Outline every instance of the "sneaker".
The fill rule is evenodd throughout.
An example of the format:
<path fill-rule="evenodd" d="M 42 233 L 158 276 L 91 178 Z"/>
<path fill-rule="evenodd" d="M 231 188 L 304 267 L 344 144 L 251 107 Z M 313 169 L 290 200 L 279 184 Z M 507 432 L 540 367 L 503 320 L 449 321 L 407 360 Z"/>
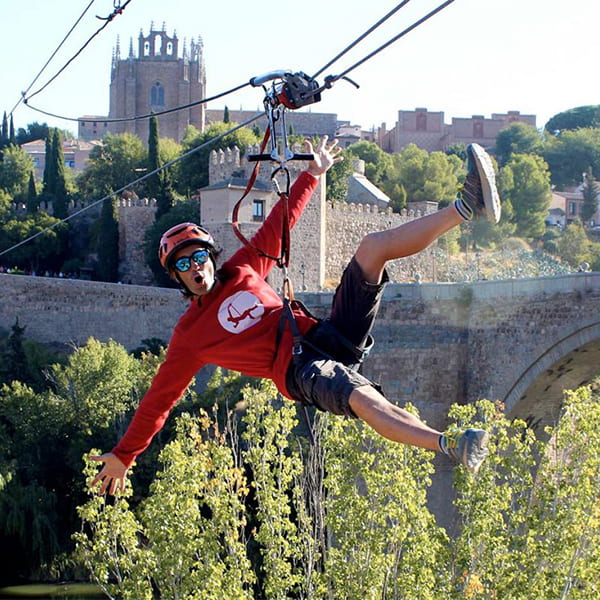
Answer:
<path fill-rule="evenodd" d="M 483 218 L 495 223 L 499 222 L 501 214 L 501 204 L 495 181 L 495 174 L 492 162 L 486 151 L 478 144 L 474 143 L 467 146 L 467 161 L 468 173 L 460 196 L 455 203 L 458 212 L 467 220 Z"/>
<path fill-rule="evenodd" d="M 483 430 L 469 428 L 465 430 L 461 430 L 455 427 L 451 427 L 448 431 L 443 434 L 440 442 L 440 446 L 443 452 L 457 462 L 465 466 L 470 472 L 475 473 L 478 471 L 488 452 L 487 445 L 489 438 L 489 433 Z"/>

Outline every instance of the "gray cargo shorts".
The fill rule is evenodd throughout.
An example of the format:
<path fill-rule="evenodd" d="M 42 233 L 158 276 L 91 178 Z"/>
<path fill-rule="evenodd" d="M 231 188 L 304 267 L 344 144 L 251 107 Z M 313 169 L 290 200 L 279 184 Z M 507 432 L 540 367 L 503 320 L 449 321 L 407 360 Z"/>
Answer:
<path fill-rule="evenodd" d="M 380 387 L 358 372 L 359 367 L 368 354 L 374 343 L 371 332 L 385 286 L 389 279 L 385 271 L 379 285 L 366 282 L 361 268 L 353 257 L 343 274 L 335 293 L 329 317 L 318 323 L 304 336 L 302 353 L 293 358 L 286 374 L 286 385 L 293 398 L 318 409 L 340 415 L 356 417 L 349 405 L 350 394 L 357 388 L 368 385 L 381 391 Z"/>

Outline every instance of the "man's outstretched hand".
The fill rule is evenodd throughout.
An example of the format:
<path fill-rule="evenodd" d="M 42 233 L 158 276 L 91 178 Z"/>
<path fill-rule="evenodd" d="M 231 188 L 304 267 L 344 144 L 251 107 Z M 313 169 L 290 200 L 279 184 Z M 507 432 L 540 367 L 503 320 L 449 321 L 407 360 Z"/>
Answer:
<path fill-rule="evenodd" d="M 312 142 L 305 140 L 306 151 L 314 156 L 313 160 L 309 162 L 308 171 L 315 176 L 318 177 L 327 171 L 334 164 L 339 162 L 344 159 L 340 154 L 342 149 L 338 145 L 338 140 L 334 139 L 331 143 L 328 143 L 328 136 L 324 135 L 315 150 L 313 149 Z"/>
<path fill-rule="evenodd" d="M 93 488 L 100 482 L 101 484 L 98 489 L 98 494 L 102 495 L 107 492 L 112 495 L 119 491 L 124 491 L 127 471 L 127 467 L 113 453 L 106 453 L 99 456 L 90 456 L 91 460 L 103 463 L 103 467 L 93 480 L 89 486 Z"/>

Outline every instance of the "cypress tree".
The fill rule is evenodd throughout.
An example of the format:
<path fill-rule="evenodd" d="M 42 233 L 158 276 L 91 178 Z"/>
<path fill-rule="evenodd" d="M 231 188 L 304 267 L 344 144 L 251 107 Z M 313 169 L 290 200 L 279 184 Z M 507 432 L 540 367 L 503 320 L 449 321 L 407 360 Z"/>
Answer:
<path fill-rule="evenodd" d="M 159 129 L 158 120 L 155 116 L 151 116 L 149 123 L 148 152 L 148 169 L 151 172 L 161 167 L 159 147 Z M 148 197 L 157 199 L 160 193 L 160 173 L 158 173 L 148 178 L 147 183 L 147 191 Z"/>
<path fill-rule="evenodd" d="M 9 142 L 8 123 L 6 111 L 4 111 L 1 130 L 0 133 L 0 149 L 7 146 Z"/>
<path fill-rule="evenodd" d="M 54 129 L 49 128 L 45 141 L 45 163 L 43 175 L 43 193 L 49 200 L 53 196 L 55 184 L 54 186 L 55 178 L 53 164 L 52 142 Z"/>
<path fill-rule="evenodd" d="M 17 143 L 15 132 L 14 123 L 14 118 L 12 114 L 10 119 L 9 134 L 9 144 L 16 145 Z"/>
<path fill-rule="evenodd" d="M 596 181 L 591 167 L 589 167 L 585 175 L 585 183 L 582 190 L 583 194 L 583 200 L 584 200 L 581 213 L 582 220 L 587 223 L 593 219 L 598 209 L 598 196 L 600 193 L 600 188 Z"/>
<path fill-rule="evenodd" d="M 118 209 L 116 199 L 112 197 L 104 199 L 100 219 L 100 229 L 98 239 L 98 261 L 97 276 L 100 281 L 117 282 L 119 277 L 119 232 Z"/>
<path fill-rule="evenodd" d="M 229 110 L 227 106 L 225 106 L 224 111 L 223 122 L 226 123 L 230 123 L 230 119 Z"/>
<path fill-rule="evenodd" d="M 53 216 L 60 219 L 65 219 L 68 215 L 68 194 L 66 186 L 66 181 L 64 155 L 62 147 L 62 137 L 58 129 L 55 128 L 52 143 L 52 156 L 54 180 L 53 199 Z"/>
<path fill-rule="evenodd" d="M 39 206 L 36 188 L 35 181 L 33 170 L 30 174 L 27 197 L 26 202 L 26 208 L 27 212 L 31 214 L 36 212 Z"/>
<path fill-rule="evenodd" d="M 21 327 L 17 318 L 11 329 L 6 349 L 1 355 L 0 368 L 0 382 L 7 383 L 17 379 L 23 382 L 27 383 L 31 380 L 28 363 L 23 344 L 25 327 Z"/>
<path fill-rule="evenodd" d="M 168 172 L 166 169 L 148 178 L 148 197 L 156 199 L 157 205 L 157 209 L 155 215 L 155 220 L 157 220 L 171 209 L 174 203 L 175 198 L 172 183 Z M 159 127 L 157 118 L 153 116 L 150 120 L 148 144 L 148 168 L 153 171 L 161 167 L 162 163 L 159 147 Z"/>

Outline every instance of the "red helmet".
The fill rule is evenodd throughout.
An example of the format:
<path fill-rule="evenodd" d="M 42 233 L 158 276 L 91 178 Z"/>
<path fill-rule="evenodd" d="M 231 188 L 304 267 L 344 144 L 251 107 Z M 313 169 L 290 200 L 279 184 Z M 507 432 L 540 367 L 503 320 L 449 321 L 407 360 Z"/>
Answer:
<path fill-rule="evenodd" d="M 176 251 L 187 246 L 197 244 L 204 246 L 211 251 L 215 251 L 215 246 L 214 241 L 210 233 L 202 227 L 193 223 L 188 222 L 173 226 L 162 235 L 160 242 L 158 254 L 161 265 L 169 272 L 169 262 Z"/>

